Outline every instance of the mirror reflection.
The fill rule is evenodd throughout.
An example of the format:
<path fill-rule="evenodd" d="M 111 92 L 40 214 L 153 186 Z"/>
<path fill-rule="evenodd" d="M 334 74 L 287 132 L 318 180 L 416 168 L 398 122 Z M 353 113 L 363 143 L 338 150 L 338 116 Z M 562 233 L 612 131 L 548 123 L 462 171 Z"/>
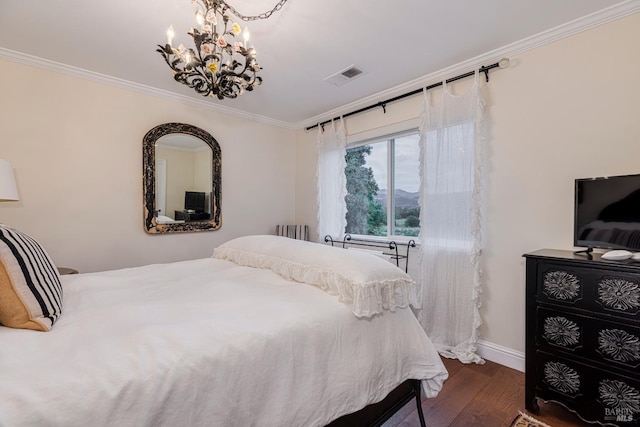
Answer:
<path fill-rule="evenodd" d="M 176 133 L 163 136 L 156 143 L 155 165 L 156 173 L 156 217 L 159 224 L 167 224 L 177 222 L 211 220 L 211 201 L 212 183 L 211 179 L 212 163 L 212 153 L 211 148 L 198 138 L 186 134 Z"/>
<path fill-rule="evenodd" d="M 221 225 L 220 194 L 221 182 L 221 155 L 219 143 L 207 132 L 192 125 L 180 123 L 165 123 L 150 130 L 143 139 L 144 201 L 145 230 L 149 233 L 164 233 L 217 230 Z"/>

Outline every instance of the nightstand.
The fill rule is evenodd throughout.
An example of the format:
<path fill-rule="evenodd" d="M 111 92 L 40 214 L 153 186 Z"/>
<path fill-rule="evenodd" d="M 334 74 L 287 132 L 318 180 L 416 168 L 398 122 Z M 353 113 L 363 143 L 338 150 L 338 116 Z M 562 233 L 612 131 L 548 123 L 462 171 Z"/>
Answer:
<path fill-rule="evenodd" d="M 58 271 L 60 275 L 78 274 L 79 273 L 78 270 L 72 268 L 62 267 L 58 267 Z"/>

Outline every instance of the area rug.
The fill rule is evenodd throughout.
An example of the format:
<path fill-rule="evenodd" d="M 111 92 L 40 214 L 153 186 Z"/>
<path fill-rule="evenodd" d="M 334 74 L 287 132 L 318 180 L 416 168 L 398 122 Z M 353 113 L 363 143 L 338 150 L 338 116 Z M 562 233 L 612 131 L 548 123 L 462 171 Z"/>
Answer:
<path fill-rule="evenodd" d="M 552 427 L 538 420 L 520 411 L 518 415 L 511 424 L 510 427 Z"/>

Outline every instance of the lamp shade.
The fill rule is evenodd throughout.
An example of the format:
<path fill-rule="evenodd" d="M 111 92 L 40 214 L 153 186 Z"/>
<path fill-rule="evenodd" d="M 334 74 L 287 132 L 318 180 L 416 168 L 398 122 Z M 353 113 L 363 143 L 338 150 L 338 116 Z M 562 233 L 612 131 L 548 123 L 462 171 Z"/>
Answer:
<path fill-rule="evenodd" d="M 19 200 L 19 197 L 14 174 L 13 169 L 9 161 L 0 159 L 0 201 L 15 201 Z"/>

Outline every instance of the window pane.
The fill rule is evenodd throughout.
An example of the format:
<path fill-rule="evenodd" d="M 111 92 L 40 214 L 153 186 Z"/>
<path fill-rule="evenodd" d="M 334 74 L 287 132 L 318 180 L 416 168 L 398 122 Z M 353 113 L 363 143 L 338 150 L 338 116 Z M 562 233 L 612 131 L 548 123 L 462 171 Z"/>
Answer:
<path fill-rule="evenodd" d="M 347 186 L 347 195 L 345 199 L 347 208 L 347 233 L 383 236 L 387 235 L 386 189 L 387 185 L 387 143 L 386 141 L 353 148 L 347 150 L 346 159 L 347 165 L 345 171 Z"/>
<path fill-rule="evenodd" d="M 394 187 L 395 225 L 395 235 L 410 236 L 418 236 L 420 228 L 419 225 L 420 210 L 419 205 L 419 188 L 420 184 L 419 171 L 419 135 L 415 134 L 395 139 L 395 153 L 394 160 L 395 164 Z"/>

